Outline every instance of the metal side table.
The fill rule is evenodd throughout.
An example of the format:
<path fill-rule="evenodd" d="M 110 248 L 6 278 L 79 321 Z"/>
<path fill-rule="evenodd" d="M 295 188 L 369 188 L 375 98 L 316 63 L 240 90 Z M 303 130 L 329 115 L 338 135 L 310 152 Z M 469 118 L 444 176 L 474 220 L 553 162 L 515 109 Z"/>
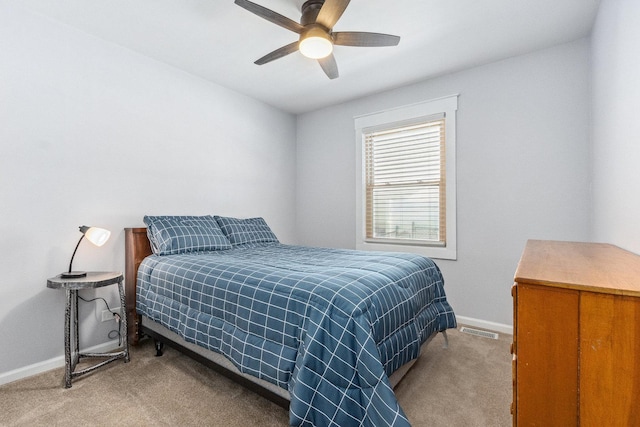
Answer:
<path fill-rule="evenodd" d="M 123 283 L 123 275 L 119 272 L 87 272 L 86 277 L 76 278 L 61 278 L 60 275 L 47 280 L 47 287 L 55 289 L 65 289 L 66 293 L 65 328 L 65 388 L 70 388 L 72 379 L 90 372 L 118 359 L 124 359 L 125 363 L 130 361 L 128 340 L 126 336 L 127 330 L 126 304 Z M 96 288 L 118 283 L 121 308 L 120 319 L 124 333 L 124 346 L 121 351 L 106 353 L 80 353 L 79 348 L 78 317 L 78 290 Z M 82 358 L 107 358 L 103 361 L 83 370 L 75 371 L 76 366 Z M 71 340 L 74 336 L 73 351 Z"/>

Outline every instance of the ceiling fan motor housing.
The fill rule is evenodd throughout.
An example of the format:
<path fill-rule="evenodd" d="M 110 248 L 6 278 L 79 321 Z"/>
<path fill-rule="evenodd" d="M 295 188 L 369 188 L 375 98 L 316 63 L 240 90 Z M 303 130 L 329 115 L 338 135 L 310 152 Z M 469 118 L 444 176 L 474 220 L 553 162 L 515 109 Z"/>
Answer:
<path fill-rule="evenodd" d="M 303 4 L 301 9 L 302 13 L 300 24 L 306 26 L 311 24 L 315 24 L 318 14 L 324 3 L 324 0 L 308 0 Z M 327 28 L 324 30 L 328 31 L 331 30 Z"/>

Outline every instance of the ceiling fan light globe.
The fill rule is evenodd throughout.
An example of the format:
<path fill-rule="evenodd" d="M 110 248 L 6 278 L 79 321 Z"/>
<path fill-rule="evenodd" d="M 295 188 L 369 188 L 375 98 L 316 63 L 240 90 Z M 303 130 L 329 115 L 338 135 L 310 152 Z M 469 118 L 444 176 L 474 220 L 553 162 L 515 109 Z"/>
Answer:
<path fill-rule="evenodd" d="M 319 37 L 310 37 L 301 41 L 299 48 L 302 54 L 307 57 L 313 59 L 318 59 L 323 58 L 331 54 L 333 50 L 333 46 L 331 42 L 323 38 Z"/>
<path fill-rule="evenodd" d="M 326 57 L 332 53 L 333 49 L 333 42 L 328 34 L 318 27 L 313 27 L 303 34 L 300 40 L 299 47 L 300 52 L 305 56 L 312 59 L 318 59 Z"/>

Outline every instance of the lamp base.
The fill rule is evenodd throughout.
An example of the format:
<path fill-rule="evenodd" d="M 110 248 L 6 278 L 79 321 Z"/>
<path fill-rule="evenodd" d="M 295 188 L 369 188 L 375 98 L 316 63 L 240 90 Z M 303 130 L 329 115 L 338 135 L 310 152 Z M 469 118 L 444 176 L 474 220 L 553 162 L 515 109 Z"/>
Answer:
<path fill-rule="evenodd" d="M 60 274 L 61 279 L 62 278 L 77 278 L 86 277 L 87 273 L 83 271 L 71 271 L 67 272 L 64 272 Z"/>

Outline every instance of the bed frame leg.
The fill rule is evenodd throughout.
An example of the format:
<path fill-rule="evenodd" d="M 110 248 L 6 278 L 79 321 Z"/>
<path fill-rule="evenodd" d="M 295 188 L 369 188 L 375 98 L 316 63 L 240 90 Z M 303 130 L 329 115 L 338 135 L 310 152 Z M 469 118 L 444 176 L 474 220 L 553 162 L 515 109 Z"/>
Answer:
<path fill-rule="evenodd" d="M 164 343 L 158 340 L 154 340 L 156 352 L 156 355 L 154 356 L 159 357 L 163 355 L 163 353 Z"/>
<path fill-rule="evenodd" d="M 446 330 L 441 332 L 444 338 L 444 341 L 443 348 L 447 349 L 449 347 L 449 343 L 448 336 Z"/>

